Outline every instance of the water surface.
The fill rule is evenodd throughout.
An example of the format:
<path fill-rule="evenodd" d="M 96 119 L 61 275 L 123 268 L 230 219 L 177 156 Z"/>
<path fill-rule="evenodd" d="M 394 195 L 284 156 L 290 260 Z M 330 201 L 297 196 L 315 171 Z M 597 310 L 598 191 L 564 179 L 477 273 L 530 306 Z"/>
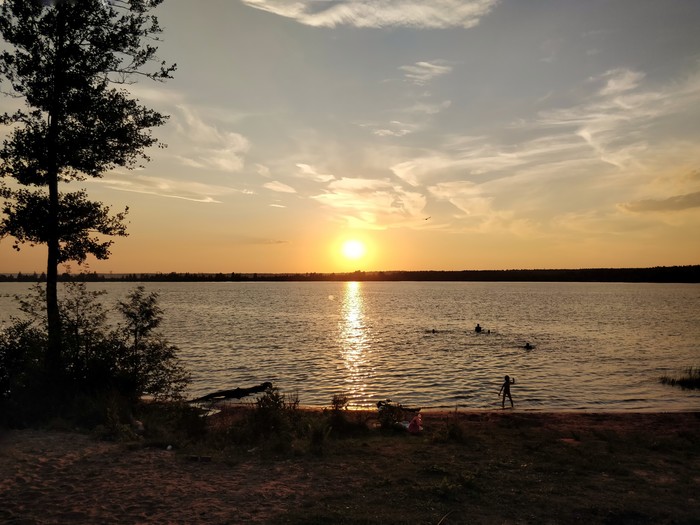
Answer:
<path fill-rule="evenodd" d="M 285 393 L 298 394 L 301 404 L 327 407 L 334 393 L 347 393 L 355 406 L 370 406 L 382 398 L 424 407 L 486 409 L 501 406 L 497 394 L 506 373 L 517 380 L 512 390 L 517 409 L 576 410 L 700 410 L 700 394 L 659 384 L 660 375 L 678 373 L 683 367 L 700 366 L 700 286 L 684 284 L 399 282 L 324 282 L 306 283 L 285 282 L 279 283 L 146 283 L 147 290 L 158 292 L 165 317 L 161 330 L 178 348 L 193 377 L 190 395 L 271 381 Z M 0 285 L 0 322 L 6 321 L 15 306 L 10 296 L 29 287 L 19 283 L 4 283 Z M 101 283 L 88 286 L 107 290 L 107 303 L 122 299 L 135 283 Z M 472 328 L 479 322 L 489 333 L 475 334 Z M 523 347 L 527 341 L 536 348 L 527 352 Z"/>

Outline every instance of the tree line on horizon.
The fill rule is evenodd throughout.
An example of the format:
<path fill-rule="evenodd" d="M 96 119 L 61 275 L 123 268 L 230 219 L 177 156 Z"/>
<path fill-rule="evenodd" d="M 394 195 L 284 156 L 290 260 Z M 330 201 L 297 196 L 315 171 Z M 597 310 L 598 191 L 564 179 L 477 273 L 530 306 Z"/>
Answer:
<path fill-rule="evenodd" d="M 371 271 L 359 271 L 339 273 L 220 273 L 195 273 L 187 272 L 102 274 L 95 272 L 87 272 L 75 274 L 65 272 L 57 277 L 60 282 L 243 282 L 326 281 L 416 281 L 527 282 L 643 282 L 666 283 L 700 283 L 700 265 L 636 268 L 545 269 L 473 270 Z M 46 282 L 46 274 L 25 273 L 20 272 L 16 274 L 0 274 L 0 282 Z"/>

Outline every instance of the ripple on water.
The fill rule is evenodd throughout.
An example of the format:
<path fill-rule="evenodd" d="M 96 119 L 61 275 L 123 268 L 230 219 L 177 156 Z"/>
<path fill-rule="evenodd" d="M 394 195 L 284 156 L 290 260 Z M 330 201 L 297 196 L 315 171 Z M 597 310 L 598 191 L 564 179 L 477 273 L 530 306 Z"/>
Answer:
<path fill-rule="evenodd" d="M 497 394 L 506 373 L 517 379 L 512 392 L 518 407 L 525 409 L 700 410 L 700 393 L 661 386 L 657 378 L 698 364 L 700 334 L 698 285 L 561 283 L 152 283 L 146 289 L 159 292 L 165 318 L 161 328 L 168 340 L 180 348 L 180 354 L 193 376 L 192 396 L 220 389 L 272 381 L 285 393 L 298 392 L 302 404 L 327 406 L 335 393 L 347 392 L 355 405 L 369 406 L 387 397 L 408 405 L 449 408 L 457 405 L 475 409 L 501 406 Z M 12 296 L 29 287 L 16 283 L 1 283 L 0 288 L 0 321 L 7 321 L 17 308 Z M 130 283 L 97 283 L 88 287 L 107 290 L 105 301 L 114 303 L 135 286 Z M 478 322 L 491 334 L 474 334 L 473 327 Z M 530 352 L 522 348 L 527 341 L 536 347 Z"/>

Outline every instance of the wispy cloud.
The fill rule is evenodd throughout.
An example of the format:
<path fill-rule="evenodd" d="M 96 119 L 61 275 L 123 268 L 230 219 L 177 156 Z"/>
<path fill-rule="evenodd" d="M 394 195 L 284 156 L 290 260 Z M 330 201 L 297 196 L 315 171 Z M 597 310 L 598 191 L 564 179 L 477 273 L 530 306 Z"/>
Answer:
<path fill-rule="evenodd" d="M 423 114 L 432 115 L 437 114 L 447 109 L 451 106 L 451 101 L 447 100 L 439 103 L 431 103 L 419 102 L 417 103 L 402 109 L 401 112 L 409 114 Z"/>
<path fill-rule="evenodd" d="M 269 190 L 282 193 L 296 193 L 296 190 L 290 186 L 285 184 L 278 181 L 274 181 L 263 184 L 263 187 Z"/>
<path fill-rule="evenodd" d="M 492 213 L 492 208 L 491 204 L 492 198 L 484 195 L 483 191 L 477 184 L 467 181 L 457 181 L 453 182 L 442 182 L 430 187 L 430 192 L 437 197 L 446 200 L 452 204 L 465 214 L 474 217 L 486 217 Z"/>
<path fill-rule="evenodd" d="M 421 156 L 392 165 L 390 169 L 398 177 L 412 186 L 417 186 L 428 183 L 452 173 L 458 172 L 460 177 L 465 178 L 482 175 L 487 173 L 516 167 L 525 163 L 521 155 L 507 152 L 487 143 L 477 145 L 469 150 L 453 150 L 444 147 L 438 150 L 433 150 Z"/>
<path fill-rule="evenodd" d="M 432 0 L 428 2 L 423 0 L 337 0 L 333 1 L 299 0 L 292 2 L 288 0 L 240 0 L 246 5 L 281 16 L 293 19 L 302 24 L 317 27 L 333 27 L 345 25 L 363 28 L 410 27 L 426 29 L 457 27 L 470 28 L 478 25 L 481 19 L 490 13 L 499 0 Z"/>
<path fill-rule="evenodd" d="M 608 95 L 612 95 L 632 90 L 638 87 L 641 81 L 645 77 L 644 73 L 623 68 L 611 70 L 602 75 L 602 79 L 607 79 L 606 85 L 600 90 L 600 94 L 604 96 Z"/>
<path fill-rule="evenodd" d="M 618 228 L 629 229 L 630 213 L 668 212 L 697 209 L 700 198 L 697 172 L 656 181 L 652 174 L 674 163 L 660 152 L 675 152 L 675 161 L 694 168 L 700 158 L 691 144 L 693 115 L 697 116 L 700 105 L 700 79 L 697 74 L 651 88 L 644 73 L 621 68 L 607 71 L 589 82 L 590 94 L 579 103 L 566 107 L 544 110 L 493 135 L 445 137 L 441 144 L 415 151 L 413 156 L 401 158 L 395 155 L 389 167 L 394 175 L 420 192 L 425 192 L 434 207 L 446 202 L 458 211 L 452 221 L 452 227 L 483 231 L 516 231 L 530 236 L 544 233 L 549 227 L 562 227 L 561 218 L 567 216 L 565 223 L 603 224 L 624 212 L 627 218 L 619 218 Z M 671 118 L 688 120 L 687 132 L 669 136 L 666 124 Z M 623 204 L 615 204 L 620 192 L 638 195 Z M 664 133 L 663 144 L 656 137 L 660 131 Z"/>
<path fill-rule="evenodd" d="M 90 183 L 103 185 L 111 189 L 151 195 L 168 198 L 173 198 L 204 203 L 220 203 L 219 198 L 227 195 L 238 194 L 247 194 L 251 192 L 228 187 L 199 183 L 200 182 L 170 180 L 159 177 L 147 176 L 131 172 L 127 178 L 118 178 L 120 173 L 116 172 L 104 178 L 91 180 Z"/>
<path fill-rule="evenodd" d="M 297 163 L 296 166 L 299 170 L 298 174 L 302 177 L 308 179 L 318 182 L 327 182 L 332 181 L 335 177 L 331 174 L 325 174 L 319 173 L 315 167 L 308 164 L 301 163 Z"/>
<path fill-rule="evenodd" d="M 454 181 L 452 182 L 442 182 L 430 187 L 429 191 L 433 197 L 449 202 L 458 211 L 448 228 L 454 231 L 468 231 L 491 234 L 507 232 L 512 235 L 531 238 L 542 235 L 537 230 L 537 225 L 532 219 L 525 217 L 518 217 L 515 209 L 498 209 L 494 203 L 496 197 L 486 191 L 485 186 L 466 181 Z"/>
<path fill-rule="evenodd" d="M 391 121 L 391 122 L 383 124 L 370 124 L 366 126 L 374 128 L 372 134 L 379 137 L 402 137 L 410 134 L 416 131 L 419 127 L 418 125 L 395 120 Z"/>
<path fill-rule="evenodd" d="M 640 200 L 622 204 L 621 206 L 624 210 L 641 213 L 648 212 L 679 211 L 694 208 L 700 208 L 700 191 L 682 195 L 678 195 L 663 199 L 652 199 Z"/>
<path fill-rule="evenodd" d="M 178 112 L 173 119 L 176 130 L 186 140 L 180 141 L 180 154 L 176 156 L 184 165 L 195 168 L 234 172 L 242 169 L 244 165 L 244 157 L 251 147 L 247 138 L 237 132 L 222 130 L 212 124 L 206 122 L 193 110 L 183 105 L 177 105 Z"/>
<path fill-rule="evenodd" d="M 426 197 L 419 192 L 405 190 L 399 186 L 387 180 L 381 180 L 357 178 L 344 178 L 333 181 L 323 192 L 313 196 L 315 200 L 335 210 L 341 218 L 354 227 L 372 228 L 377 229 L 412 221 L 417 217 L 422 216 L 426 203 Z"/>
<path fill-rule="evenodd" d="M 255 237 L 243 235 L 235 235 L 231 237 L 231 240 L 237 244 L 242 245 L 249 245 L 256 246 L 260 245 L 264 246 L 271 245 L 280 245 L 289 244 L 289 241 L 285 240 L 265 238 L 261 237 Z"/>
<path fill-rule="evenodd" d="M 399 69 L 403 71 L 406 78 L 410 81 L 417 85 L 424 85 L 438 77 L 450 73 L 453 68 L 442 61 L 435 61 L 434 63 L 422 61 L 411 65 L 400 66 Z"/>
<path fill-rule="evenodd" d="M 700 103 L 700 75 L 694 75 L 681 82 L 673 82 L 655 89 L 643 89 L 641 82 L 646 76 L 641 72 L 621 68 L 608 71 L 598 77 L 589 80 L 594 83 L 604 83 L 603 87 L 581 104 L 565 108 L 540 112 L 536 122 L 524 124 L 529 127 L 560 128 L 560 135 L 578 136 L 588 144 L 591 152 L 601 161 L 620 168 L 632 166 L 648 148 L 653 136 L 651 129 L 654 124 L 672 115 L 697 113 L 697 108 Z"/>

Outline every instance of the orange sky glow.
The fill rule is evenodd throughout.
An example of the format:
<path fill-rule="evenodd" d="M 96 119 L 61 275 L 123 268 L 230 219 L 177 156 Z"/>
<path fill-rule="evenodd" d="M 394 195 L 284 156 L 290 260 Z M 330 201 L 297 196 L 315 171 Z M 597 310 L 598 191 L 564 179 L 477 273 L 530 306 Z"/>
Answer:
<path fill-rule="evenodd" d="M 139 171 L 116 170 L 99 179 L 70 184 L 118 211 L 128 206 L 128 237 L 116 238 L 109 261 L 88 260 L 87 270 L 102 273 L 209 272 L 261 273 L 634 267 L 700 264 L 700 39 L 700 3 L 681 0 L 558 1 L 438 0 L 429 3 L 401 0 L 373 3 L 357 0 L 331 2 L 263 0 L 209 0 L 203 3 L 167 0 L 154 11 L 164 29 L 158 58 L 179 64 L 173 80 L 162 84 L 140 81 L 129 88 L 143 104 L 171 116 L 167 124 L 152 132 L 169 147 L 149 151 L 152 161 Z M 12 249 L 13 238 L 0 239 L 0 273 L 45 272 L 45 247 Z M 343 245 L 351 239 L 363 244 L 364 253 L 353 258 L 343 253 Z M 19 101 L 0 95 L 0 112 L 14 111 Z"/>

